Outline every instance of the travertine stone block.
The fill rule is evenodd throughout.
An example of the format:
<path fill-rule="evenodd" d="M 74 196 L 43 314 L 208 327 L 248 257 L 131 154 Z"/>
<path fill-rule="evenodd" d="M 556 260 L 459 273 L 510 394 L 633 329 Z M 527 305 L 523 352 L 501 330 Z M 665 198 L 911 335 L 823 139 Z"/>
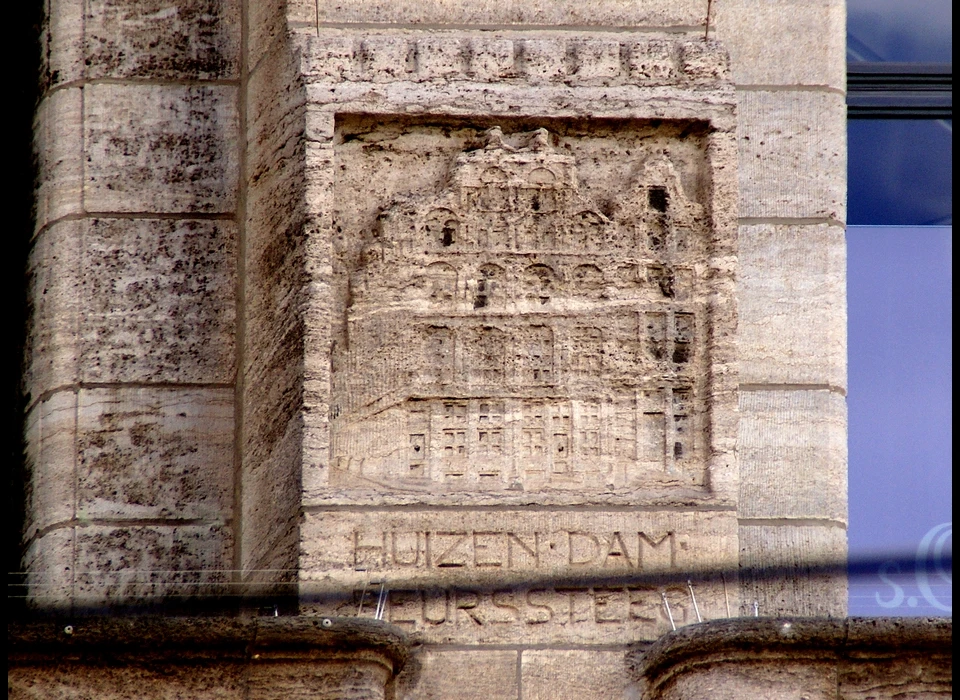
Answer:
<path fill-rule="evenodd" d="M 233 493 L 233 389 L 120 388 L 116 389 L 82 389 L 79 394 L 77 410 L 77 474 L 78 516 L 87 519 L 120 518 L 124 519 L 151 518 L 212 519 L 223 521 L 230 518 Z"/>
<path fill-rule="evenodd" d="M 67 527 L 49 531 L 33 539 L 28 545 L 23 561 L 24 569 L 27 573 L 25 582 L 29 605 L 38 609 L 69 609 L 73 601 L 76 568 L 75 563 L 75 528 Z"/>
<path fill-rule="evenodd" d="M 847 609 L 847 577 L 840 575 L 812 575 L 809 570 L 810 565 L 825 564 L 841 564 L 847 560 L 847 535 L 845 527 L 813 524 L 807 525 L 751 525 L 746 521 L 739 528 L 740 549 L 741 615 L 753 615 L 753 602 L 758 602 L 760 615 L 771 617 L 790 615 L 822 617 L 845 617 Z M 765 566 L 783 570 L 777 575 L 770 578 L 751 574 L 751 569 L 762 570 Z"/>
<path fill-rule="evenodd" d="M 829 218 L 843 223 L 846 211 L 846 107 L 844 95 L 834 91 L 777 91 L 743 90 L 738 92 L 738 118 L 740 202 L 740 217 Z"/>
<path fill-rule="evenodd" d="M 765 225 L 740 226 L 739 328 L 741 384 L 812 384 L 827 385 L 842 390 L 846 388 L 846 248 L 844 230 L 838 225 Z"/>
<path fill-rule="evenodd" d="M 40 68 L 39 75 L 41 90 L 49 90 L 64 84 L 80 80 L 84 77 L 84 0 L 61 0 L 57 2 L 44 3 L 44 12 L 40 34 Z"/>
<path fill-rule="evenodd" d="M 247 165 L 249 177 L 246 195 L 243 302 L 245 315 L 243 386 L 242 501 L 240 511 L 243 520 L 241 558 L 245 579 L 259 593 L 269 592 L 268 587 L 295 581 L 299 533 L 298 523 L 301 489 L 303 416 L 304 314 L 304 249 L 305 229 L 303 140 L 305 135 L 304 98 L 298 63 L 285 43 L 281 4 L 259 3 L 249 8 L 259 27 L 251 23 L 250 58 L 256 61 L 247 89 Z"/>
<path fill-rule="evenodd" d="M 847 523 L 847 484 L 846 403 L 843 396 L 831 391 L 742 391 L 740 395 L 740 494 L 738 511 L 741 518 L 828 518 L 841 523 Z"/>
<path fill-rule="evenodd" d="M 461 700 L 516 700 L 519 696 L 517 674 L 518 652 L 511 650 L 496 650 L 444 651 L 425 649 L 410 660 L 396 682 L 398 700 L 447 700 L 452 697 Z"/>
<path fill-rule="evenodd" d="M 240 24 L 240 0 L 93 0 L 86 4 L 85 26 L 87 78 L 200 79 L 235 79 L 239 74 Z"/>
<path fill-rule="evenodd" d="M 26 463 L 30 479 L 28 491 L 29 496 L 25 537 L 29 539 L 44 529 L 52 525 L 71 521 L 76 516 L 76 433 L 77 395 L 72 390 L 55 393 L 36 404 L 27 416 L 25 428 L 26 436 Z"/>
<path fill-rule="evenodd" d="M 690 698 L 720 698 L 726 700 L 795 700 L 800 697 L 818 700 L 854 700 L 906 698 L 951 698 L 952 621 L 948 618 L 858 618 L 834 619 L 799 617 L 754 617 L 748 616 L 688 627 L 665 636 L 652 645 L 638 645 L 627 654 L 627 669 L 633 680 L 626 696 L 643 700 L 686 700 Z"/>
<path fill-rule="evenodd" d="M 36 227 L 37 232 L 52 221 L 68 215 L 81 213 L 83 206 L 83 90 L 79 88 L 65 88 L 49 95 L 40 104 L 36 113 L 34 135 L 34 146 L 37 156 Z"/>
<path fill-rule="evenodd" d="M 88 382 L 160 381 L 202 383 L 230 383 L 235 371 L 236 224 L 227 221 L 99 219 L 87 223 L 80 274 L 83 303 L 80 322 L 81 381 Z"/>
<path fill-rule="evenodd" d="M 113 527 L 104 525 L 75 528 L 75 605 L 94 605 L 108 603 L 147 606 L 160 602 L 164 596 L 207 596 L 221 594 L 227 590 L 214 585 L 229 582 L 232 565 L 232 544 L 230 528 L 222 525 L 198 525 L 168 526 L 154 525 Z"/>
<path fill-rule="evenodd" d="M 82 272 L 82 244 L 85 221 L 67 220 L 54 224 L 36 238 L 28 259 L 27 276 L 27 320 L 24 373 L 22 379 L 28 406 L 49 391 L 75 383 L 78 377 L 81 306 L 84 302 L 79 276 Z"/>
<path fill-rule="evenodd" d="M 37 239 L 29 261 L 29 324 L 25 389 L 35 398 L 48 391 L 79 382 L 153 382 L 232 383 L 235 364 L 236 224 L 226 221 L 106 219 L 59 221 Z"/>
<path fill-rule="evenodd" d="M 137 664 L 127 663 L 105 663 L 84 664 L 65 662 L 58 664 L 19 665 L 10 668 L 8 676 L 8 697 L 17 700 L 32 700 L 42 698 L 96 698 L 100 700 L 164 700 L 188 697 L 197 700 L 232 700 L 245 695 L 244 667 L 239 664 L 201 663 L 178 664 L 164 663 Z"/>
<path fill-rule="evenodd" d="M 288 171 L 293 167 L 302 167 L 302 145 L 305 130 L 304 105 L 305 96 L 297 78 L 291 75 L 294 69 L 293 59 L 279 47 L 271 51 L 267 58 L 249 78 L 247 97 L 247 128 L 249 184 L 261 191 L 264 187 L 263 179 L 276 173 Z"/>
<path fill-rule="evenodd" d="M 593 700 L 622 700 L 627 679 L 623 651 L 553 650 L 523 650 L 521 660 L 521 673 L 522 697 L 526 700 L 582 700 L 586 698 Z"/>
<path fill-rule="evenodd" d="M 724 0 L 713 5 L 711 22 L 713 35 L 729 48 L 734 81 L 740 85 L 820 85 L 845 90 L 846 14 L 844 0 L 778 0 L 774 2 L 759 2 L 755 0 Z"/>
<path fill-rule="evenodd" d="M 237 91 L 235 87 L 217 85 L 195 86 L 95 84 L 84 88 L 84 145 L 87 161 L 84 184 L 86 210 L 94 212 L 117 212 L 206 213 L 233 212 L 236 202 L 238 150 Z"/>
<path fill-rule="evenodd" d="M 696 27 L 704 24 L 707 6 L 692 0 L 656 0 L 639 4 L 627 4 L 613 0 L 591 0 L 579 3 L 574 0 L 533 3 L 516 1 L 500 2 L 489 0 L 470 2 L 442 0 L 403 0 L 387 3 L 370 0 L 320 4 L 318 20 L 322 23 L 355 23 L 449 25 L 475 24 L 484 26 L 513 25 L 605 26 Z M 317 20 L 317 6 L 310 0 L 292 0 L 288 4 L 288 17 L 294 25 L 313 25 Z"/>
<path fill-rule="evenodd" d="M 804 660 L 790 661 L 779 659 L 774 663 L 759 663 L 739 658 L 735 663 L 729 663 L 711 668 L 709 673 L 691 673 L 680 676 L 658 694 L 644 697 L 659 700 L 687 700 L 691 698 L 710 698 L 714 700 L 793 700 L 799 697 L 809 700 L 834 700 L 837 696 L 837 670 L 835 664 L 827 662 L 818 663 Z"/>
<path fill-rule="evenodd" d="M 304 662 L 270 662 L 253 664 L 248 671 L 245 696 L 251 700 L 384 700 L 386 685 L 391 676 L 390 670 L 381 663 L 354 658 L 331 663 L 315 663 L 305 668 Z"/>
<path fill-rule="evenodd" d="M 274 576 L 285 582 L 294 581 L 300 536 L 299 517 L 301 486 L 298 476 L 301 459 L 301 428 L 297 419 L 283 416 L 276 418 L 275 426 L 271 432 L 271 425 L 253 420 L 250 427 L 262 430 L 259 434 L 270 448 L 262 451 L 253 445 L 253 438 L 246 441 L 241 510 L 243 519 L 241 555 L 243 570 L 263 570 L 268 581 Z M 265 580 L 255 571 L 251 575 L 256 580 Z M 257 387 L 250 387 L 250 393 L 254 394 Z"/>
<path fill-rule="evenodd" d="M 384 618 L 435 643 L 610 643 L 626 639 L 653 639 L 671 628 L 660 592 L 666 593 L 677 626 L 697 621 L 686 580 L 693 579 L 701 614 L 706 620 L 726 616 L 728 604 L 736 608 L 735 582 L 727 592 L 721 581 L 704 579 L 702 573 L 735 560 L 736 520 L 733 512 L 616 512 L 530 511 L 521 509 L 405 512 L 361 511 L 307 512 L 301 531 L 301 595 L 309 610 L 330 614 L 354 614 L 364 592 L 376 598 L 377 582 L 384 579 L 389 592 Z"/>
<path fill-rule="evenodd" d="M 246 58 L 248 69 L 251 74 L 256 71 L 267 52 L 279 45 L 287 45 L 288 26 L 287 21 L 287 2 L 283 0 L 265 0 L 257 2 L 248 3 L 245 9 L 247 13 L 246 32 Z"/>

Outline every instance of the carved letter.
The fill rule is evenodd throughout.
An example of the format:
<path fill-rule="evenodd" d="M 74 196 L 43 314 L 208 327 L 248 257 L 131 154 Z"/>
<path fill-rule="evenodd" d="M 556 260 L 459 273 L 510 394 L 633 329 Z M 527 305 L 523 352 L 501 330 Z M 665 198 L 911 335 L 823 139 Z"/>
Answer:
<path fill-rule="evenodd" d="M 598 557 L 600 552 L 600 544 L 598 539 L 594 534 L 583 532 L 568 531 L 568 563 L 572 566 L 585 566 L 594 563 Z M 589 552 L 585 557 L 576 557 L 575 552 L 577 539 L 582 542 Z"/>
<path fill-rule="evenodd" d="M 507 536 L 508 564 L 508 568 L 513 568 L 514 564 L 514 543 L 519 546 L 521 551 L 533 558 L 535 568 L 539 567 L 539 533 L 533 533 L 534 540 L 532 548 L 520 538 L 518 534 L 508 531 Z"/>
<path fill-rule="evenodd" d="M 442 549 L 433 563 L 437 568 L 447 568 L 464 567 L 467 561 L 456 561 L 454 551 L 462 544 L 468 541 L 469 537 L 469 533 L 465 532 L 436 532 L 436 537 L 451 536 L 456 537 L 453 543 L 444 549 Z"/>
<path fill-rule="evenodd" d="M 489 543 L 483 543 L 480 538 L 487 537 L 492 537 L 496 538 L 493 542 L 498 542 L 503 538 L 503 533 L 490 531 L 477 531 L 473 533 L 474 564 L 477 568 L 488 567 L 501 567 L 503 562 L 499 559 L 485 559 L 484 556 L 489 556 L 485 552 L 493 546 Z"/>

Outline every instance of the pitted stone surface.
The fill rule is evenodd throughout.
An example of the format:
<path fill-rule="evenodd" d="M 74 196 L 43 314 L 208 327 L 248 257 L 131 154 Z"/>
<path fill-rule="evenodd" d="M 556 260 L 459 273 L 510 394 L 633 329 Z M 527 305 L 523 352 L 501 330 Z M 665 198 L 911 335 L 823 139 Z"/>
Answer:
<path fill-rule="evenodd" d="M 234 211 L 237 190 L 238 134 L 236 87 L 220 85 L 132 85 L 100 83 L 84 88 L 84 148 L 86 155 L 84 194 L 86 211 L 103 212 L 219 213 Z"/>
<path fill-rule="evenodd" d="M 301 592 L 305 611 L 321 614 L 351 614 L 364 606 L 371 616 L 377 604 L 378 581 L 385 581 L 384 618 L 435 643 L 614 643 L 628 639 L 653 639 L 671 628 L 670 614 L 678 626 L 697 621 L 687 580 L 693 580 L 699 612 L 706 619 L 725 617 L 737 601 L 736 583 L 701 576 L 736 560 L 737 522 L 734 512 L 660 512 L 624 513 L 471 509 L 466 511 L 376 512 L 371 511 L 308 513 L 302 527 Z M 670 612 L 666 610 L 661 593 L 667 596 Z"/>
<path fill-rule="evenodd" d="M 240 22 L 240 2 L 236 0 L 138 0 L 134 2 L 123 0 L 93 0 L 87 3 L 85 20 L 87 77 L 175 79 L 231 79 L 239 76 Z"/>
<path fill-rule="evenodd" d="M 448 163 L 433 154 L 433 166 L 450 169 L 438 195 L 431 192 L 429 180 L 411 193 L 409 185 L 389 204 L 371 212 L 373 200 L 350 197 L 378 166 L 392 164 L 397 176 L 417 162 L 416 142 L 442 136 L 439 128 L 412 129 L 400 139 L 378 133 L 344 134 L 341 207 L 334 225 L 345 232 L 340 255 L 349 296 L 333 362 L 332 449 L 335 485 L 361 487 L 539 491 L 598 491 L 704 487 L 711 446 L 703 438 L 709 432 L 708 328 L 730 323 L 730 310 L 704 303 L 712 291 L 705 278 L 713 254 L 707 217 L 698 199 L 703 147 L 695 136 L 682 141 L 673 131 L 639 127 L 629 134 L 569 134 L 558 144 L 547 128 L 509 136 L 496 126 L 483 133 L 463 127 L 456 136 L 467 148 Z M 355 139 L 397 155 L 371 159 L 349 144 Z M 629 183 L 620 194 L 600 193 L 621 177 Z M 624 163 L 614 155 L 618 146 L 637 149 Z M 580 175 L 577 163 L 593 160 L 594 167 Z M 347 207 L 350 201 L 371 202 L 362 207 Z"/>
<path fill-rule="evenodd" d="M 77 409 L 77 513 L 82 518 L 134 518 L 229 519 L 233 494 L 233 391 L 229 389 L 142 389 L 88 389 L 80 391 Z"/>
<path fill-rule="evenodd" d="M 641 4 L 629 4 L 608 0 L 590 0 L 586 2 L 571 0 L 557 0 L 548 3 L 486 0 L 468 2 L 445 0 L 403 0 L 387 3 L 371 0 L 323 3 L 319 9 L 309 0 L 292 0 L 288 5 L 287 14 L 292 25 L 305 29 L 312 28 L 318 20 L 323 23 L 366 23 L 412 25 L 445 25 L 517 26 L 521 28 L 525 25 L 584 26 L 609 26 L 698 27 L 705 22 L 706 6 L 694 0 L 655 0 Z"/>

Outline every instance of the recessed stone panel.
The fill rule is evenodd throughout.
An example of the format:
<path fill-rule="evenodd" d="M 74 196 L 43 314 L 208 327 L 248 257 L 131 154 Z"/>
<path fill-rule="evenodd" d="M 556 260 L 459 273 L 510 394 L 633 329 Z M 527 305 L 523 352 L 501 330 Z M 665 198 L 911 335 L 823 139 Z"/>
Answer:
<path fill-rule="evenodd" d="M 334 308 L 342 309 L 334 327 L 331 484 L 344 487 L 512 493 L 662 492 L 673 489 L 705 492 L 716 446 L 710 443 L 710 328 L 731 323 L 732 309 L 706 301 L 716 288 L 705 273 L 715 255 L 706 208 L 706 134 L 692 125 L 616 124 L 554 124 L 524 131 L 522 123 L 480 128 L 467 123 L 378 125 L 362 120 L 343 120 L 339 135 L 335 256 Z"/>
<path fill-rule="evenodd" d="M 734 512 L 597 512 L 490 510 L 485 511 L 357 512 L 340 511 L 308 513 L 301 527 L 301 602 L 308 610 L 373 615 L 381 581 L 385 581 L 384 619 L 424 634 L 432 642 L 546 643 L 552 641 L 603 643 L 625 639 L 652 639 L 669 629 L 671 613 L 677 626 L 697 621 L 687 579 L 693 580 L 697 604 L 704 620 L 727 616 L 728 605 L 736 609 L 736 583 L 731 580 L 728 591 L 715 574 L 720 564 L 735 560 L 737 523 Z"/>

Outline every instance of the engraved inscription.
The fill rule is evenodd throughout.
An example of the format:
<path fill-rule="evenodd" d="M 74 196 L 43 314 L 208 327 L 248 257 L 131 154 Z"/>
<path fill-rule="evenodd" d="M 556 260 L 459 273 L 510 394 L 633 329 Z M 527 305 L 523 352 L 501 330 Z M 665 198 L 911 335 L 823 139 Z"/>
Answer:
<path fill-rule="evenodd" d="M 706 344 L 709 319 L 697 270 L 709 251 L 704 207 L 689 198 L 666 148 L 641 154 L 634 182 L 619 183 L 616 201 L 594 202 L 580 191 L 576 158 L 556 145 L 556 137 L 545 129 L 508 135 L 494 126 L 480 146 L 460 153 L 451 165 L 448 186 L 437 194 L 406 196 L 387 203 L 364 238 L 356 265 L 348 271 L 350 292 L 345 314 L 346 341 L 334 351 L 332 449 L 335 482 L 372 487 L 413 490 L 433 485 L 474 491 L 607 490 L 705 484 L 708 362 Z"/>

